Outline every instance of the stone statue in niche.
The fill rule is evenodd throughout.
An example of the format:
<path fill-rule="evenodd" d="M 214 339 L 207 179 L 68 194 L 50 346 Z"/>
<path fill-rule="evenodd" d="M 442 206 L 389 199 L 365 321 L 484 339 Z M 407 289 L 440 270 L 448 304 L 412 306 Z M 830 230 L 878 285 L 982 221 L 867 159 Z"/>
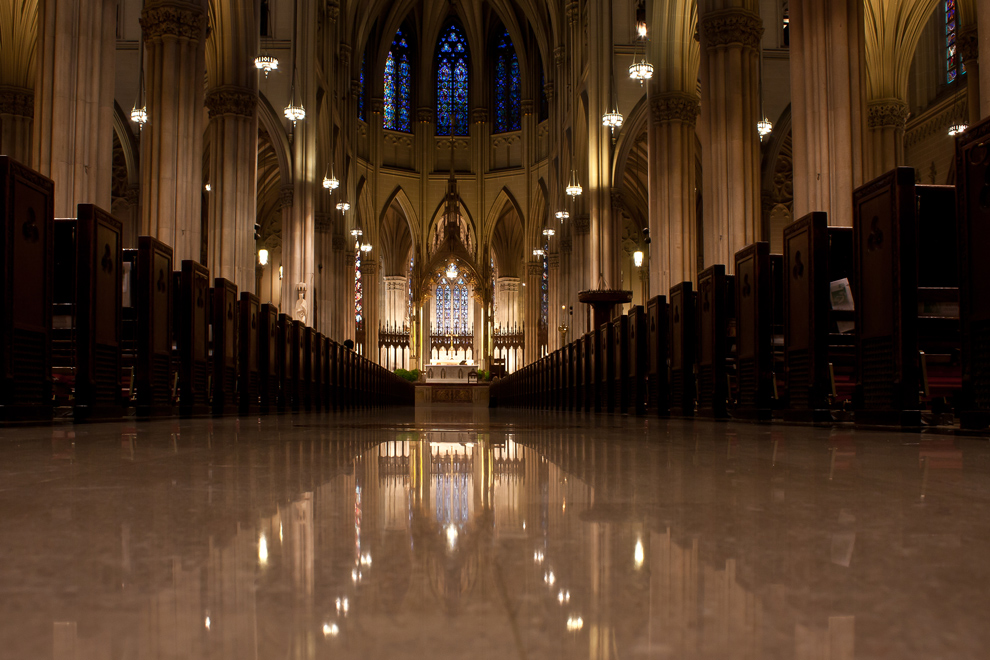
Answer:
<path fill-rule="evenodd" d="M 297 286 L 297 300 L 295 304 L 294 313 L 295 319 L 306 325 L 308 316 L 308 305 L 305 297 L 307 289 L 307 285 L 301 281 Z"/>

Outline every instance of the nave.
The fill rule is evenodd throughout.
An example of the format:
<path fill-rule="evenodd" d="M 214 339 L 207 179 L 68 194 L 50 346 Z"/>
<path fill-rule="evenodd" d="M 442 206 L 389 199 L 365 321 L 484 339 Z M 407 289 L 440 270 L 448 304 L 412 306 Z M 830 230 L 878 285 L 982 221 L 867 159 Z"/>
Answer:
<path fill-rule="evenodd" d="M 253 417 L 101 423 L 0 430 L 0 502 L 8 532 L 0 536 L 0 657 L 7 658 L 514 658 L 977 658 L 990 643 L 984 616 L 989 576 L 984 558 L 990 529 L 990 447 L 982 440 L 957 436 L 592 415 L 437 407 Z"/>

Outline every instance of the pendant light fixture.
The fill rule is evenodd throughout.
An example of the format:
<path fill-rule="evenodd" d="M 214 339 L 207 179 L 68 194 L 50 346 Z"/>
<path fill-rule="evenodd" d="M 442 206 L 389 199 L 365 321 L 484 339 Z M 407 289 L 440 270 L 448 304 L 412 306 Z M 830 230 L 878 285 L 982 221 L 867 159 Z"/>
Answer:
<path fill-rule="evenodd" d="M 262 52 L 255 59 L 255 63 L 256 69 L 263 71 L 267 80 L 269 72 L 277 70 L 279 62 L 277 58 L 269 53 L 265 47 L 266 38 L 262 36 Z M 268 31 L 269 35 L 274 34 L 273 16 L 272 18 L 270 3 L 266 6 L 267 14 Z"/>
<path fill-rule="evenodd" d="M 145 98 L 144 69 L 143 36 L 143 28 L 139 43 L 139 61 L 140 65 L 139 72 L 138 90 L 135 102 L 130 113 L 130 119 L 137 124 L 140 131 L 148 120 L 147 108 Z M 145 4 L 142 1 L 142 12 Z"/>
<path fill-rule="evenodd" d="M 623 124 L 623 116 L 618 109 L 617 96 L 615 92 L 614 76 L 610 76 L 611 78 L 610 92 L 611 100 L 611 109 L 604 113 L 602 117 L 602 125 L 610 129 L 613 135 L 616 128 L 620 128 Z"/>
<path fill-rule="evenodd" d="M 764 112 L 763 105 L 763 87 L 762 83 L 763 73 L 763 51 L 761 42 L 760 46 L 759 63 L 759 86 L 760 112 L 761 120 L 757 122 L 757 130 L 761 142 L 772 132 L 773 126 L 772 122 L 767 117 Z"/>
<path fill-rule="evenodd" d="M 565 191 L 568 196 L 575 198 L 583 193 L 583 189 L 578 179 L 576 172 L 572 167 L 569 181 Z"/>
<path fill-rule="evenodd" d="M 284 116 L 293 122 L 293 128 L 298 121 L 305 119 L 306 112 L 301 100 L 296 104 L 295 92 L 296 72 L 296 67 L 297 21 L 297 2 L 293 2 L 293 27 L 292 76 L 290 86 L 289 104 L 284 108 Z"/>
<path fill-rule="evenodd" d="M 637 8 L 636 41 L 643 42 L 643 47 L 644 51 L 642 56 L 637 62 L 636 53 L 637 48 L 634 42 L 633 55 L 633 60 L 628 70 L 631 79 L 639 81 L 641 85 L 647 80 L 652 78 L 654 69 L 653 65 L 648 62 L 646 58 L 646 46 L 647 34 L 645 8 L 641 3 Z"/>
<path fill-rule="evenodd" d="M 326 172 L 323 180 L 323 187 L 331 192 L 335 191 L 339 186 L 339 181 L 334 175 L 332 171 L 332 167 L 328 165 L 328 169 L 329 177 Z"/>

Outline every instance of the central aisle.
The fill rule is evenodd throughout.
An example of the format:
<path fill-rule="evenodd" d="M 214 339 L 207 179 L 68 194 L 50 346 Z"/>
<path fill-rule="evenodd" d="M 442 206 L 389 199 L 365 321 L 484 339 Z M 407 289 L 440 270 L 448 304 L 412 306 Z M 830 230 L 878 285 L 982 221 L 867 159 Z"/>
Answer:
<path fill-rule="evenodd" d="M 0 658 L 354 658 L 589 658 L 968 658 L 990 646 L 990 630 L 984 623 L 990 574 L 986 559 L 990 530 L 990 446 L 982 439 L 577 415 L 538 415 L 452 406 L 447 408 L 218 420 L 189 420 L 0 430 L 0 508 L 5 524 L 0 540 Z"/>

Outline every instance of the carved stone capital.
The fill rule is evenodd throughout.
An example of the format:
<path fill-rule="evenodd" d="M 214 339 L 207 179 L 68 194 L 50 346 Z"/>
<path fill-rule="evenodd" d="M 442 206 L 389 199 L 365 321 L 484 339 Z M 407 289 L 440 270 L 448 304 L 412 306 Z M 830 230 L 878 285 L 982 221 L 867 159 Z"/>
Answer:
<path fill-rule="evenodd" d="M 429 123 L 433 123 L 433 109 L 429 107 L 419 107 L 416 112 L 416 119 L 418 122 Z"/>
<path fill-rule="evenodd" d="M 560 254 L 571 254 L 573 247 L 573 240 L 570 234 L 565 234 L 560 242 Z"/>
<path fill-rule="evenodd" d="M 34 94 L 33 90 L 16 87 L 0 86 L 0 114 L 5 114 L 28 118 L 33 118 L 34 114 Z"/>
<path fill-rule="evenodd" d="M 316 232 L 322 234 L 329 234 L 332 230 L 333 224 L 331 215 L 323 213 L 316 214 L 314 219 Z"/>
<path fill-rule="evenodd" d="M 524 99 L 520 101 L 520 109 L 523 116 L 527 116 L 533 114 L 534 106 L 534 102 L 528 99 Z"/>
<path fill-rule="evenodd" d="M 335 21 L 338 19 L 340 11 L 339 0 L 327 0 L 326 9 L 327 14 L 327 18 L 331 21 Z"/>
<path fill-rule="evenodd" d="M 613 209 L 617 211 L 621 211 L 624 207 L 624 200 L 623 195 L 621 189 L 617 188 L 613 188 L 610 190 L 611 204 Z"/>
<path fill-rule="evenodd" d="M 553 52 L 554 58 L 555 63 L 557 67 L 563 67 L 565 60 L 565 55 L 566 51 L 564 45 L 556 46 Z"/>
<path fill-rule="evenodd" d="M 489 113 L 487 108 L 478 107 L 480 108 L 474 108 L 471 112 L 471 119 L 473 123 L 483 123 L 489 121 Z"/>
<path fill-rule="evenodd" d="M 287 185 L 283 185 L 280 190 L 280 198 L 281 208 L 285 209 L 287 208 L 291 208 L 293 204 L 294 190 L 293 185 L 289 184 Z"/>
<path fill-rule="evenodd" d="M 759 15 L 749 11 L 740 9 L 725 9 L 706 13 L 700 20 L 700 31 L 704 35 L 708 49 L 714 49 L 731 45 L 738 45 L 754 49 L 758 48 L 764 32 L 763 23 Z"/>
<path fill-rule="evenodd" d="M 868 128 L 892 128 L 903 130 L 910 113 L 906 103 L 898 99 L 881 99 L 868 102 Z"/>
<path fill-rule="evenodd" d="M 542 275 L 543 266 L 542 259 L 537 260 L 529 262 L 528 267 L 528 271 L 529 275 L 535 278 Z"/>
<path fill-rule="evenodd" d="M 207 93 L 205 100 L 205 104 L 208 110 L 210 119 L 225 115 L 231 115 L 251 118 L 255 114 L 258 98 L 258 92 L 245 88 L 227 85 L 214 88 Z"/>
<path fill-rule="evenodd" d="M 697 118 L 700 113 L 700 103 L 695 95 L 679 92 L 666 92 L 658 95 L 650 99 L 650 107 L 652 119 L 656 123 L 679 121 L 694 126 Z"/>
<path fill-rule="evenodd" d="M 152 3 L 144 9 L 139 20 L 146 41 L 160 39 L 166 36 L 197 41 L 203 38 L 206 19 L 205 14 L 200 5 L 187 2 Z"/>
<path fill-rule="evenodd" d="M 369 102 L 369 107 L 372 113 L 377 114 L 381 114 L 383 110 L 383 100 L 380 98 L 372 98 Z"/>
<path fill-rule="evenodd" d="M 978 60 L 979 53 L 978 36 L 978 30 L 976 25 L 971 25 L 960 30 L 956 42 L 958 52 L 963 62 L 972 62 Z"/>
<path fill-rule="evenodd" d="M 568 3 L 565 10 L 567 18 L 571 24 L 577 21 L 580 13 L 579 8 L 579 2 L 573 1 Z"/>
<path fill-rule="evenodd" d="M 351 95 L 356 98 L 360 96 L 362 91 L 362 87 L 360 81 L 357 79 L 352 79 L 351 84 Z"/>
<path fill-rule="evenodd" d="M 345 43 L 341 43 L 339 46 L 339 55 L 342 70 L 347 71 L 350 67 L 351 52 L 352 50 L 349 44 Z"/>
<path fill-rule="evenodd" d="M 374 260 L 370 260 L 366 261 L 362 259 L 360 268 L 362 275 L 375 276 L 377 268 L 377 264 Z"/>
<path fill-rule="evenodd" d="M 551 252 L 548 256 L 548 264 L 549 268 L 554 269 L 559 268 L 560 264 L 560 254 L 556 252 Z"/>
<path fill-rule="evenodd" d="M 553 81 L 547 81 L 544 85 L 543 91 L 548 101 L 552 101 L 554 94 L 554 85 Z"/>

